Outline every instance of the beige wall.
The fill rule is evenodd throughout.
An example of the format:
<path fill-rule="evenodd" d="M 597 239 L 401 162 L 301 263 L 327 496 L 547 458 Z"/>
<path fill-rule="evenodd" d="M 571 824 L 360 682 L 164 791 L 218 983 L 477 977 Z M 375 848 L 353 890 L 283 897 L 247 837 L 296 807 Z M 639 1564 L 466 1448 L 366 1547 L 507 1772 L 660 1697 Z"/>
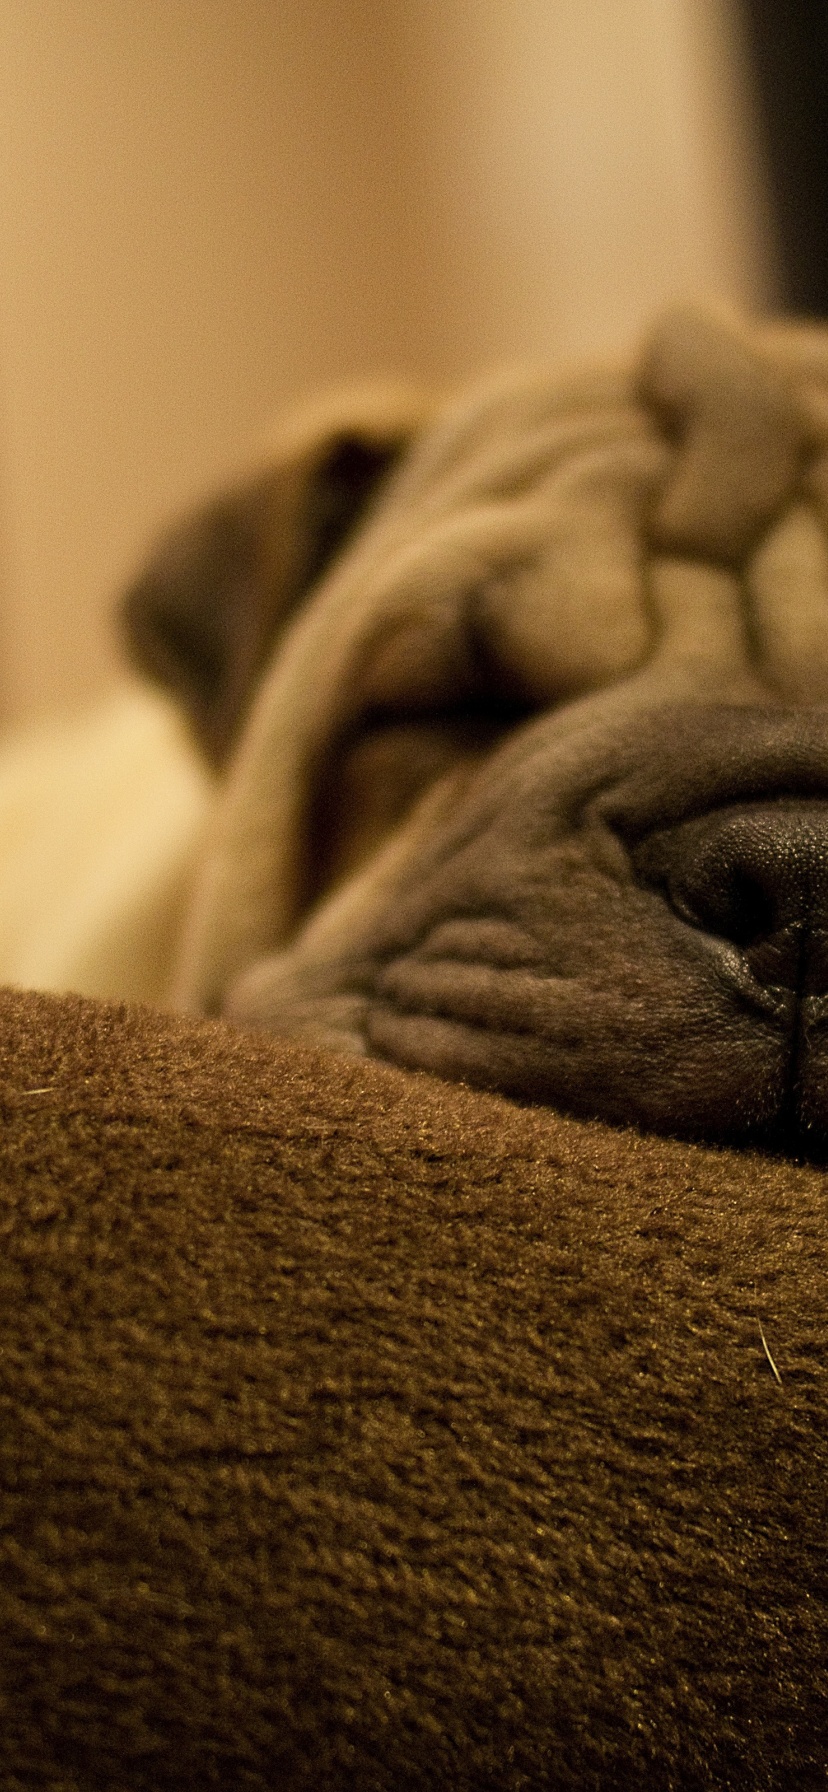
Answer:
<path fill-rule="evenodd" d="M 773 297 L 772 262 L 762 234 L 761 188 L 726 0 L 402 0 L 59 0 L 0 0 L 0 717 L 11 720 L 86 698 L 116 673 L 107 620 L 114 591 L 160 518 L 251 452 L 278 403 L 305 387 L 384 368 L 451 383 L 500 358 L 559 358 L 628 341 L 663 298 L 692 289 L 759 306 Z"/>

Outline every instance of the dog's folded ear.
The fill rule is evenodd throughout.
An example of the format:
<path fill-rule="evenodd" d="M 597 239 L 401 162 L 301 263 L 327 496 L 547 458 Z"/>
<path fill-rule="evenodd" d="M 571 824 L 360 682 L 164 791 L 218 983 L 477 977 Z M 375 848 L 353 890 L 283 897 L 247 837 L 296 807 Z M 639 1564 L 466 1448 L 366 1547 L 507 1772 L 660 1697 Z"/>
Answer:
<path fill-rule="evenodd" d="M 216 765 L 225 759 L 275 639 L 351 532 L 386 475 L 426 421 L 429 406 L 410 389 L 378 385 L 330 398 L 286 420 L 258 472 L 175 522 L 158 541 L 145 566 L 122 600 L 121 619 L 130 657 L 144 673 L 165 685 L 183 702 L 201 747 Z"/>

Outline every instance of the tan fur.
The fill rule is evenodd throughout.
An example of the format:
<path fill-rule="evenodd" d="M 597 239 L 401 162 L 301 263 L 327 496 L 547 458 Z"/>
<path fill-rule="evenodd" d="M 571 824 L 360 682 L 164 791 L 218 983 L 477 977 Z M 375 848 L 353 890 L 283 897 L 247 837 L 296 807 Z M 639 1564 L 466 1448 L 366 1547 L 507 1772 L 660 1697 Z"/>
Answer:
<path fill-rule="evenodd" d="M 285 943 L 296 925 L 302 833 L 312 783 L 328 746 L 361 706 L 413 690 L 419 700 L 456 689 L 468 616 L 529 698 L 547 706 L 616 686 L 598 713 L 614 714 L 701 692 L 742 702 L 787 689 L 811 702 L 828 696 L 828 631 L 820 623 L 825 525 L 813 506 L 807 520 L 821 546 L 796 568 L 795 602 L 770 561 L 776 532 L 792 524 L 775 516 L 819 455 L 815 394 L 828 388 L 828 339 L 810 331 L 807 382 L 801 382 L 791 333 L 779 353 L 774 340 L 681 314 L 664 322 L 636 366 L 563 381 L 539 372 L 493 381 L 447 412 L 412 451 L 368 529 L 333 568 L 274 655 L 229 775 L 187 930 L 178 992 L 192 1007 L 215 1007 L 244 965 Z M 754 666 L 744 640 L 744 584 L 732 563 L 739 560 L 749 589 L 760 586 L 761 666 Z M 679 404 L 684 389 L 690 409 L 686 437 L 664 428 L 664 406 Z M 763 499 L 750 521 L 764 441 Z M 744 401 L 733 416 L 733 382 Z M 723 369 L 736 369 L 723 392 Z M 779 427 L 763 434 L 769 413 Z"/>
<path fill-rule="evenodd" d="M 438 419 L 410 451 L 362 527 L 276 645 L 229 771 L 185 928 L 177 998 L 185 1004 L 591 1113 L 720 1138 L 777 1138 L 794 1150 L 828 1146 L 828 1065 L 823 1069 L 821 945 L 828 892 L 828 728 L 828 543 L 824 489 L 828 337 L 806 329 L 807 353 L 787 338 L 682 313 L 666 318 L 630 369 L 565 382 L 535 373 L 491 384 Z M 649 858 L 638 837 L 701 811 L 711 819 Z M 756 930 L 776 887 L 798 914 L 765 946 Z M 680 896 L 699 881 L 682 850 L 721 870 L 697 913 Z M 729 840 L 733 840 L 732 890 L 747 876 L 745 942 L 729 894 Z"/>

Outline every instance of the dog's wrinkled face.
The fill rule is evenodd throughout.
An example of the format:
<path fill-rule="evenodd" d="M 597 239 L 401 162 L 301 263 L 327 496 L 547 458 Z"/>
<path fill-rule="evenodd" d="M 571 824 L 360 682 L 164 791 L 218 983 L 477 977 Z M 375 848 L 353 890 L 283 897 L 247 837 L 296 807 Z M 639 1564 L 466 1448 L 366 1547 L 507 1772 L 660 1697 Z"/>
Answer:
<path fill-rule="evenodd" d="M 237 736 L 183 951 L 181 997 L 191 1005 L 583 1114 L 694 1137 L 823 1156 L 828 1148 L 828 545 L 825 465 L 828 446 L 828 345 L 817 332 L 793 332 L 759 349 L 718 326 L 684 315 L 665 323 L 634 377 L 507 384 L 430 428 L 396 417 L 349 438 L 335 429 L 298 485 L 278 469 L 223 502 L 245 552 L 210 549 L 207 512 L 155 560 L 127 603 L 140 656 L 185 691 L 217 758 Z M 307 518 L 330 520 L 321 553 Z M 274 539 L 290 575 L 274 576 Z"/>

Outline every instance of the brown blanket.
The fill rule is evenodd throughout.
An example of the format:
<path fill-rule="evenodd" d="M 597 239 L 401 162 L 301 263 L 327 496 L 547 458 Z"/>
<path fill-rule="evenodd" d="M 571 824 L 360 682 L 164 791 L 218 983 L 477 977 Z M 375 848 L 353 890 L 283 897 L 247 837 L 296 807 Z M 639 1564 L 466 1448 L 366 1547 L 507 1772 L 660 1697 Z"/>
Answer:
<path fill-rule="evenodd" d="M 142 1010 L 7 993 L 0 1001 L 2 1111 L 0 1781 L 5 1792 L 172 1792 L 172 1788 L 333 1792 L 535 1792 L 535 1788 L 691 1792 L 824 1788 L 828 1753 L 828 1412 L 825 1339 L 826 1177 L 820 1170 L 583 1124 L 384 1067 Z"/>

